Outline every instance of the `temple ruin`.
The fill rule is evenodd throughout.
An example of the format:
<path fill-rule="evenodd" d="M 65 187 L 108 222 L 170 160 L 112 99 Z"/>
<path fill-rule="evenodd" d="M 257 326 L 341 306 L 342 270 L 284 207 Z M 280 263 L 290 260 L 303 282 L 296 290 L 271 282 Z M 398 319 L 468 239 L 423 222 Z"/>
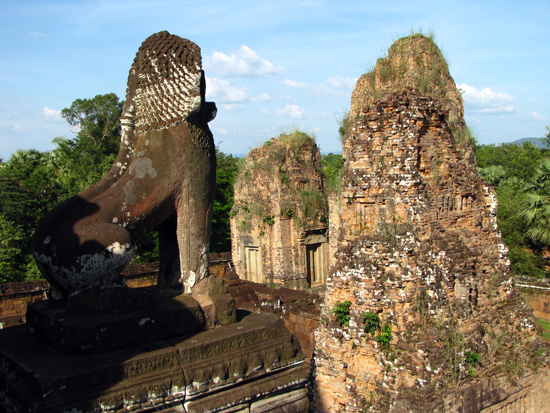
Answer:
<path fill-rule="evenodd" d="M 190 41 L 164 31 L 148 37 L 140 47 L 129 73 L 127 93 L 121 120 L 122 138 L 116 161 L 104 179 L 54 208 L 38 224 L 32 244 L 37 265 L 51 286 L 48 299 L 27 304 L 26 324 L 0 331 L 0 411 L 42 413 L 48 412 L 159 411 L 197 412 L 214 411 L 308 411 L 307 383 L 309 370 L 297 339 L 277 316 L 237 310 L 224 280 L 209 272 L 209 245 L 215 181 L 215 154 L 213 137 L 207 124 L 215 115 L 215 104 L 205 101 L 205 80 L 199 47 Z M 156 228 L 159 233 L 160 260 L 156 285 L 129 289 L 122 271 L 132 257 L 136 240 Z"/>
<path fill-rule="evenodd" d="M 279 412 L 540 412 L 550 404 L 550 376 L 547 347 L 540 342 L 532 314 L 511 277 L 506 248 L 497 227 L 495 194 L 477 173 L 474 150 L 465 121 L 462 100 L 441 53 L 431 39 L 418 34 L 398 40 L 372 70 L 359 78 L 351 100 L 350 124 L 343 141 L 343 178 L 339 188 L 327 195 L 319 151 L 313 139 L 301 132 L 282 134 L 250 152 L 237 179 L 231 222 L 234 271 L 209 271 L 208 245 L 213 185 L 213 138 L 206 123 L 213 118 L 214 105 L 204 101 L 204 85 L 198 45 L 163 31 L 145 40 L 131 68 L 123 118 L 123 137 L 119 158 L 104 180 L 58 208 L 41 225 L 34 240 L 36 256 L 52 288 L 48 301 L 37 295 L 27 307 L 27 326 L 18 325 L 0 330 L 0 410 L 37 413 L 54 411 Z M 160 229 L 161 261 L 144 285 L 124 286 L 130 272 L 121 272 L 132 252 L 131 240 L 154 228 Z M 79 237 L 86 241 L 81 245 L 68 242 Z"/>
<path fill-rule="evenodd" d="M 328 264 L 328 239 L 327 229 L 328 207 L 326 199 L 324 176 L 321 170 L 320 152 L 313 139 L 300 131 L 269 140 L 261 147 L 251 150 L 235 183 L 235 200 L 231 216 L 232 253 L 236 271 L 243 279 L 259 283 L 266 283 L 298 289 L 321 286 L 325 283 Z"/>
<path fill-rule="evenodd" d="M 470 142 L 466 139 L 461 98 L 447 70 L 436 77 L 426 71 L 433 67 L 442 70 L 441 54 L 431 39 L 419 36 L 401 39 L 392 46 L 387 59 L 380 59 L 372 72 L 360 78 L 352 97 L 352 118 L 343 143 L 344 171 L 339 202 L 331 203 L 331 218 L 335 215 L 341 224 L 337 239 L 331 238 L 336 250 L 335 265 L 328 277 L 323 311 L 324 319 L 316 333 L 315 412 L 364 411 L 500 411 L 507 406 L 515 411 L 534 411 L 547 400 L 544 389 L 549 385 L 548 370 L 539 368 L 547 363 L 547 352 L 537 336 L 532 311 L 527 308 L 511 278 L 506 251 L 496 223 L 496 199 L 492 189 L 478 177 Z"/>

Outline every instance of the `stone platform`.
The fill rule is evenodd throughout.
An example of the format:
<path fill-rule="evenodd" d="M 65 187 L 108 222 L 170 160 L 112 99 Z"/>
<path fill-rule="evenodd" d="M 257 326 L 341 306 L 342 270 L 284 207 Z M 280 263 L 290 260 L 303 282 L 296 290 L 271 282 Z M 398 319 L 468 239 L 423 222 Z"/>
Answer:
<path fill-rule="evenodd" d="M 295 337 L 288 332 L 279 318 L 266 314 L 247 314 L 237 323 L 205 331 L 186 337 L 178 337 L 99 354 L 79 355 L 63 354 L 54 350 L 36 337 L 28 334 L 24 325 L 0 330 L 0 411 L 32 413 L 74 411 L 90 412 L 153 411 L 205 412 L 209 411 L 230 412 L 267 412 L 271 411 L 304 412 L 308 411 L 307 382 L 309 369 L 304 366 L 304 356 Z"/>
<path fill-rule="evenodd" d="M 198 332 L 204 329 L 205 319 L 203 312 L 197 301 L 188 294 L 183 294 L 179 291 L 158 288 L 154 286 L 139 289 L 121 288 L 105 289 L 101 291 L 86 291 L 75 297 L 71 297 L 67 305 L 61 306 L 46 300 L 29 304 L 27 308 L 27 327 L 30 333 L 39 337 L 56 350 L 70 354 L 91 354 L 105 352 Z"/>

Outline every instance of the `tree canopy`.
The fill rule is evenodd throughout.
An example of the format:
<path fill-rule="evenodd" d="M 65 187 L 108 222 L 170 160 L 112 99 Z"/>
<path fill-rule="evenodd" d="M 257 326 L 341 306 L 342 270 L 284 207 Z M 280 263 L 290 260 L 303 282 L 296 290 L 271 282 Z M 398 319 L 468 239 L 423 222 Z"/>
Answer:
<path fill-rule="evenodd" d="M 550 235 L 550 209 L 548 202 L 548 195 L 550 195 L 550 163 L 547 150 L 541 150 L 528 142 L 521 145 L 505 144 L 500 146 L 488 145 L 482 145 L 477 148 L 478 167 L 481 177 L 494 186 L 498 201 L 498 226 L 509 249 L 508 255 L 512 264 L 512 270 L 518 274 L 541 277 L 550 275 L 547 269 L 545 251 L 548 247 L 548 239 Z"/>
<path fill-rule="evenodd" d="M 114 161 L 118 152 L 120 141 L 120 118 L 123 104 L 114 93 L 103 95 L 98 95 L 91 99 L 78 99 L 73 102 L 70 108 L 66 108 L 61 111 L 62 117 L 66 119 L 77 136 L 73 139 L 55 138 L 53 142 L 57 144 L 54 154 L 58 171 L 58 181 L 67 192 L 73 194 L 77 193 L 97 182 L 107 173 Z"/>
<path fill-rule="evenodd" d="M 242 162 L 241 158 L 234 158 L 231 154 L 227 155 L 220 151 L 216 148 L 217 169 L 216 172 L 216 191 L 214 200 L 211 237 L 211 252 L 224 252 L 231 251 L 230 214 L 234 201 L 234 186 L 235 180 Z"/>
<path fill-rule="evenodd" d="M 521 213 L 526 222 L 526 234 L 532 241 L 542 243 L 548 248 L 550 245 L 550 157 L 540 162 L 532 177 L 526 183 L 524 187 L 525 199 L 525 203 Z"/>
<path fill-rule="evenodd" d="M 122 103 L 115 94 L 97 95 L 92 99 L 78 99 L 68 108 L 62 110 L 62 116 L 68 121 L 76 135 L 73 139 L 55 138 L 56 148 L 49 152 L 41 152 L 34 150 L 16 151 L 7 162 L 0 162 L 0 243 L 2 250 L 0 254 L 0 281 L 22 281 L 39 277 L 30 248 L 30 239 L 39 220 L 58 203 L 79 192 L 101 179 L 109 169 L 117 154 L 120 140 L 120 126 L 119 121 L 122 108 Z"/>
<path fill-rule="evenodd" d="M 332 190 L 340 188 L 341 183 L 342 179 L 342 168 L 344 164 L 345 159 L 341 156 L 343 155 L 330 153 L 327 155 L 323 155 L 321 161 L 322 168 L 325 175 L 326 181 L 326 186 L 328 190 Z"/>

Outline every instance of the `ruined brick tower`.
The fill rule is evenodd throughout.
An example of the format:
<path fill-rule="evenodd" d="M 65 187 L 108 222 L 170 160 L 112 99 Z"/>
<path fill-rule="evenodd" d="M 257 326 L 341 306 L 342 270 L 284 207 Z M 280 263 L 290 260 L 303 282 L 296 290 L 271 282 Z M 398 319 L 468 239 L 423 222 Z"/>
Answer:
<path fill-rule="evenodd" d="M 232 254 L 236 271 L 241 278 L 255 282 L 265 282 L 288 287 L 301 289 L 324 284 L 327 270 L 327 244 L 326 223 L 328 212 L 319 150 L 313 139 L 301 132 L 289 133 L 268 141 L 261 147 L 251 150 L 235 183 L 235 199 L 231 220 Z"/>
<path fill-rule="evenodd" d="M 389 49 L 387 58 L 380 58 L 372 71 L 365 74 L 360 77 L 352 94 L 351 103 L 350 120 L 362 115 L 363 109 L 371 105 L 374 101 L 388 93 L 406 88 L 416 89 L 423 94 L 428 94 L 438 101 L 442 107 L 448 111 L 447 121 L 453 129 L 456 127 L 465 128 L 463 103 L 462 98 L 450 74 L 446 60 L 433 40 L 418 34 L 397 40 Z"/>
<path fill-rule="evenodd" d="M 509 264 L 496 221 L 496 199 L 492 190 L 479 178 L 465 128 L 461 98 L 436 46 L 429 37 L 415 36 L 399 40 L 391 49 L 388 58 L 379 60 L 373 73 L 364 75 L 358 82 L 352 98 L 352 121 L 343 141 L 344 173 L 339 202 L 331 205 L 331 217 L 339 216 L 340 232 L 332 235 L 336 251 L 335 264 L 329 274 L 323 312 L 325 319 L 316 334 L 316 375 L 314 405 L 316 411 L 422 411 L 479 411 L 490 406 L 522 403 L 526 410 L 543 402 L 544 391 L 524 393 L 520 401 L 518 391 L 536 382 L 549 384 L 547 370 L 532 373 L 547 362 L 545 353 L 536 335 L 533 317 L 515 288 L 509 272 Z M 437 77 L 425 69 L 433 66 L 446 70 Z M 382 72 L 386 78 L 380 83 Z"/>

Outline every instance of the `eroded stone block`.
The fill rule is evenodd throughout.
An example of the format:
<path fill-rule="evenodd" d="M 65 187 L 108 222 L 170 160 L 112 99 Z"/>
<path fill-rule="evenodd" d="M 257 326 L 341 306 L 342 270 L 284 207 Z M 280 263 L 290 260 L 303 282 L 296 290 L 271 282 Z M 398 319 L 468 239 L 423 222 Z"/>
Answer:
<path fill-rule="evenodd" d="M 250 413 L 264 413 L 271 412 L 292 413 L 305 412 L 309 410 L 308 390 L 304 388 L 292 392 L 274 396 L 252 403 L 250 409 Z"/>
<path fill-rule="evenodd" d="M 198 302 L 189 295 L 176 291 L 151 287 L 139 289 L 111 289 L 109 298 L 117 299 L 116 291 L 120 290 L 123 299 L 118 303 L 123 305 L 118 311 L 110 309 L 91 311 L 89 305 L 84 306 L 89 311 L 78 311 L 79 307 L 61 306 L 47 300 L 30 304 L 27 309 L 27 323 L 28 331 L 40 338 L 58 351 L 73 354 L 91 354 L 114 350 L 198 332 L 205 328 L 205 318 Z"/>

